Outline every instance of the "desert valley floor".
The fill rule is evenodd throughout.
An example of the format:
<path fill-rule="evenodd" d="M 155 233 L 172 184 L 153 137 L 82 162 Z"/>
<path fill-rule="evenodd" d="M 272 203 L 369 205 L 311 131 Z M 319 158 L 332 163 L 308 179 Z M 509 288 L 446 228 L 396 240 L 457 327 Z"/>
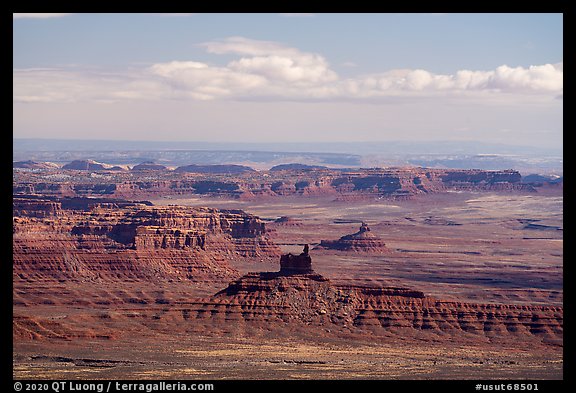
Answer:
<path fill-rule="evenodd" d="M 249 316 L 244 306 L 238 313 L 228 312 L 230 304 L 219 292 L 248 272 L 278 272 L 280 257 L 227 258 L 230 269 L 218 276 L 193 280 L 147 278 L 123 275 L 60 279 L 54 275 L 15 273 L 13 282 L 14 342 L 14 378 L 255 379 L 311 378 L 328 379 L 563 379 L 562 307 L 563 303 L 563 196 L 521 192 L 476 192 L 460 191 L 418 196 L 408 201 L 379 200 L 338 202 L 326 197 L 291 197 L 251 201 L 201 197 L 172 196 L 150 199 L 155 206 L 206 206 L 219 209 L 239 209 L 259 217 L 265 223 L 269 238 L 285 253 L 299 254 L 304 244 L 309 244 L 313 270 L 328 280 L 334 289 L 318 289 L 311 302 L 324 302 L 320 297 L 343 291 L 347 286 L 406 288 L 423 293 L 427 299 L 403 300 L 393 307 L 404 307 L 405 326 L 388 330 L 372 322 L 358 325 L 341 309 L 335 309 L 331 321 L 324 323 L 327 311 L 308 304 L 314 316 L 298 316 L 296 323 L 285 323 L 268 305 L 266 317 Z M 319 246 L 322 240 L 335 240 L 358 231 L 365 222 L 373 235 L 385 243 L 385 249 L 344 251 Z M 445 331 L 439 320 L 430 321 L 431 329 L 422 328 L 431 312 L 444 304 L 446 308 L 455 307 L 458 321 Z M 462 315 L 470 303 L 487 312 L 481 325 L 480 310 Z M 499 327 L 492 333 L 485 319 L 489 313 Z M 363 318 L 378 312 L 369 308 Z M 510 320 L 521 321 L 512 326 Z"/>

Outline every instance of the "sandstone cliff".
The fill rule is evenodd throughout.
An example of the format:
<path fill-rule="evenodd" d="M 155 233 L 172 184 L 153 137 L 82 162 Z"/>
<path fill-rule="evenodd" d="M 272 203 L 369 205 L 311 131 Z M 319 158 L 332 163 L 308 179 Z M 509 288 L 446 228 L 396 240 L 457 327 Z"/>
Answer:
<path fill-rule="evenodd" d="M 232 258 L 268 258 L 279 256 L 279 248 L 268 239 L 265 225 L 256 217 L 239 210 L 221 210 L 206 208 L 170 207 L 156 207 L 143 204 L 126 202 L 113 203 L 87 199 L 75 203 L 51 200 L 14 198 L 13 242 L 14 274 L 23 279 L 33 279 L 47 277 L 62 279 L 72 278 L 93 279 L 105 277 L 118 278 L 201 279 L 234 277 L 237 273 L 226 261 Z"/>

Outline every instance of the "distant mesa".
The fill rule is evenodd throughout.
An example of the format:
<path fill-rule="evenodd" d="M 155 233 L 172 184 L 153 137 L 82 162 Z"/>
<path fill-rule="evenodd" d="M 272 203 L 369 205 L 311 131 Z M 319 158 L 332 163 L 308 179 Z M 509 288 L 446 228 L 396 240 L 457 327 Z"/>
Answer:
<path fill-rule="evenodd" d="M 521 182 L 524 183 L 534 185 L 536 186 L 546 184 L 546 183 L 551 184 L 558 184 L 563 182 L 563 176 L 551 176 L 535 174 L 528 174 L 530 175 L 523 176 Z"/>
<path fill-rule="evenodd" d="M 75 160 L 63 166 L 62 169 L 71 170 L 103 170 L 107 169 L 105 165 L 92 160 Z"/>
<path fill-rule="evenodd" d="M 291 163 L 287 164 L 283 164 L 274 166 L 270 168 L 270 171 L 294 170 L 305 170 L 324 169 L 328 169 L 327 167 L 323 166 L 314 165 L 310 165 L 295 163 Z"/>
<path fill-rule="evenodd" d="M 233 198 L 251 199 L 288 196 L 332 196 L 337 201 L 350 201 L 382 199 L 403 200 L 430 193 L 443 193 L 454 190 L 471 191 L 510 191 L 537 192 L 536 188 L 548 192 L 554 192 L 562 189 L 563 183 L 537 185 L 519 182 L 520 174 L 515 171 L 462 171 L 416 168 L 360 169 L 352 171 L 336 169 L 280 171 L 257 171 L 244 165 L 187 165 L 178 167 L 175 171 L 160 164 L 147 161 L 133 167 L 131 174 L 147 176 L 151 173 L 157 174 L 156 179 L 125 178 L 75 179 L 76 184 L 61 181 L 67 174 L 49 174 L 43 179 L 28 178 L 24 171 L 19 171 L 20 178 L 14 182 L 13 193 L 45 193 L 63 196 L 99 196 L 103 194 L 121 197 L 146 198 L 151 196 L 194 193 L 215 195 Z M 103 171 L 122 173 L 121 166 L 102 164 L 89 160 L 76 160 L 64 166 L 64 170 L 73 169 L 90 175 L 91 171 Z M 15 167 L 39 167 L 33 162 L 14 163 Z"/>
<path fill-rule="evenodd" d="M 194 164 L 190 165 L 182 166 L 176 168 L 175 172 L 205 173 L 208 174 L 239 174 L 253 172 L 257 172 L 252 168 L 247 166 L 230 164 L 231 165 L 199 165 Z"/>
<path fill-rule="evenodd" d="M 31 160 L 27 160 L 25 161 L 19 161 L 13 162 L 13 168 L 39 169 L 55 169 L 59 167 L 58 165 L 50 162 L 40 162 Z"/>
<path fill-rule="evenodd" d="M 134 171 L 162 171 L 167 170 L 167 167 L 163 165 L 159 164 L 157 164 L 151 161 L 148 161 L 134 166 L 131 170 Z"/>
<path fill-rule="evenodd" d="M 110 168 L 107 170 L 114 171 L 127 171 L 127 168 L 126 168 L 119 166 L 114 166 Z"/>
<path fill-rule="evenodd" d="M 388 252 L 390 251 L 386 246 L 383 240 L 372 233 L 368 225 L 364 221 L 356 233 L 344 236 L 337 240 L 322 240 L 318 247 L 320 248 L 344 251 L 366 252 L 373 253 Z"/>
<path fill-rule="evenodd" d="M 468 188 L 472 185 L 494 186 L 507 184 L 512 185 L 520 183 L 522 178 L 519 172 L 514 170 L 489 171 L 472 169 L 473 170 L 448 170 L 441 174 L 440 177 L 445 185 L 450 186 L 464 186 L 464 188 Z"/>
<path fill-rule="evenodd" d="M 112 166 L 91 160 L 75 160 L 63 166 L 62 169 L 96 171 L 102 170 L 117 171 L 126 171 L 126 168 L 118 165 Z M 42 169 L 57 169 L 61 166 L 51 162 L 42 162 L 30 160 L 22 161 L 13 162 L 13 168 Z"/>

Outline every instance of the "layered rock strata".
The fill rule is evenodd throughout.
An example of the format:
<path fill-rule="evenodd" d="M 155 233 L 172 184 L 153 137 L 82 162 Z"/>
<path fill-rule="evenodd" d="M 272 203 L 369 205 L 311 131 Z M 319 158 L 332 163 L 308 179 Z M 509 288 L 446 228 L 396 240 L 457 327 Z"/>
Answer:
<path fill-rule="evenodd" d="M 346 251 L 374 253 L 381 253 L 390 251 L 386 246 L 383 240 L 374 235 L 366 223 L 363 222 L 357 233 L 344 236 L 337 240 L 322 240 L 318 248 Z"/>
<path fill-rule="evenodd" d="M 95 200 L 91 203 L 74 203 L 50 200 L 15 198 L 14 203 L 13 240 L 14 274 L 23 279 L 50 277 L 58 279 L 112 277 L 187 279 L 209 279 L 213 277 L 233 277 L 238 273 L 225 261 L 235 258 L 270 258 L 279 256 L 279 248 L 268 238 L 265 225 L 256 217 L 239 210 L 224 210 L 170 206 L 158 207 L 137 203 L 126 202 L 109 203 Z"/>
<path fill-rule="evenodd" d="M 280 272 L 250 273 L 235 281 L 214 296 L 187 308 L 187 319 L 207 322 L 226 321 L 237 326 L 251 325 L 257 327 L 280 328 L 291 324 L 308 326 L 312 330 L 321 328 L 325 331 L 346 331 L 360 334 L 367 333 L 382 336 L 398 335 L 420 339 L 489 341 L 512 340 L 555 345 L 562 345 L 563 331 L 563 307 L 520 305 L 476 304 L 441 300 L 425 296 L 422 292 L 406 288 L 382 287 L 366 287 L 350 285 L 333 285 L 329 280 L 313 271 L 309 255 L 304 253 L 299 256 L 283 257 Z M 302 271 L 286 270 L 287 260 L 291 266 L 307 266 Z"/>
<path fill-rule="evenodd" d="M 400 168 L 344 170 L 330 169 L 300 169 L 260 172 L 230 165 L 218 166 L 195 166 L 181 167 L 176 170 L 136 170 L 141 167 L 151 169 L 151 164 L 136 167 L 128 173 L 110 170 L 94 169 L 96 177 L 92 177 L 90 170 L 78 171 L 47 169 L 43 172 L 15 172 L 13 194 L 36 194 L 66 196 L 108 196 L 122 198 L 147 198 L 166 195 L 196 194 L 237 198 L 252 198 L 286 196 L 333 196 L 338 200 L 347 200 L 371 198 L 406 199 L 422 194 L 444 192 L 448 190 L 491 191 L 517 191 L 532 192 L 536 189 L 530 184 L 522 183 L 520 174 L 516 171 L 453 170 L 416 168 Z M 83 162 L 72 167 L 77 169 L 92 165 Z M 70 183 L 70 176 L 74 176 L 74 182 Z"/>

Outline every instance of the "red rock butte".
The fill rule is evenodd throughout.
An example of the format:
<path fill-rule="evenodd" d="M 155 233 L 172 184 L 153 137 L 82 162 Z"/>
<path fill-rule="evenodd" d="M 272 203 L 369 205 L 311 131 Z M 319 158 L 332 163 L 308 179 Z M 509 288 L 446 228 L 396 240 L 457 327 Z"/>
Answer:
<path fill-rule="evenodd" d="M 347 235 L 342 237 L 338 240 L 322 240 L 319 246 L 319 248 L 331 249 L 345 251 L 367 252 L 372 253 L 388 252 L 389 250 L 382 239 L 373 234 L 367 224 L 363 222 L 359 229 L 359 231 L 353 234 Z"/>
<path fill-rule="evenodd" d="M 306 245 L 303 252 L 299 255 L 294 255 L 290 253 L 281 256 L 280 263 L 281 268 L 280 273 L 285 275 L 302 274 L 310 274 L 314 273 L 312 267 L 312 263 L 311 258 L 308 253 L 308 245 Z"/>

